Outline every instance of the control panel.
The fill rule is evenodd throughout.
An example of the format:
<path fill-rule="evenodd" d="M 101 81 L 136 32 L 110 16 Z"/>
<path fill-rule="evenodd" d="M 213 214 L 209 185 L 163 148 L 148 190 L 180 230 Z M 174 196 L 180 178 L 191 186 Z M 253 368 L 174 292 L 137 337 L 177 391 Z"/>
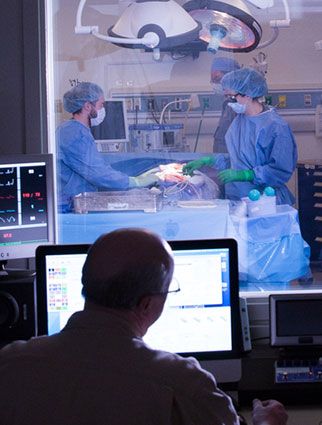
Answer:
<path fill-rule="evenodd" d="M 166 151 L 179 152 L 188 151 L 189 147 L 185 143 L 183 136 L 183 124 L 149 124 L 135 124 L 129 126 L 131 151 L 136 152 L 157 152 Z"/>
<path fill-rule="evenodd" d="M 294 359 L 286 360 L 288 359 L 278 360 L 275 363 L 275 383 L 279 384 L 296 383 L 311 383 L 322 382 L 322 357 L 318 358 L 312 359 Z"/>
<path fill-rule="evenodd" d="M 165 106 L 169 104 L 168 112 L 176 113 L 180 112 L 185 113 L 190 109 L 194 112 L 199 112 L 203 111 L 212 112 L 220 112 L 222 107 L 223 97 L 221 94 L 214 93 L 210 91 L 192 92 L 188 90 L 183 92 L 160 92 L 152 93 L 128 92 L 112 90 L 110 95 L 114 98 L 120 97 L 126 99 L 127 112 L 135 114 L 149 113 L 151 114 L 160 113 Z M 297 110 L 315 113 L 316 108 L 321 108 L 322 102 L 322 93 L 321 89 L 300 89 L 278 90 L 270 89 L 269 93 L 266 97 L 266 103 L 275 107 L 279 110 L 284 112 Z M 188 100 L 194 95 L 194 104 L 189 106 Z"/>

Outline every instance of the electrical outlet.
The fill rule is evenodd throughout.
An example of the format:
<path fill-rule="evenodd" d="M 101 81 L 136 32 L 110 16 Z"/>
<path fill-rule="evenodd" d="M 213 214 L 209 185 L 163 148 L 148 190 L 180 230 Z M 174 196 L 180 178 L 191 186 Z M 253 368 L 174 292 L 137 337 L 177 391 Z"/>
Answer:
<path fill-rule="evenodd" d="M 286 95 L 279 95 L 278 98 L 278 107 L 281 108 L 286 108 L 287 105 L 286 100 L 287 100 Z"/>
<path fill-rule="evenodd" d="M 147 100 L 147 110 L 151 112 L 155 110 L 155 99 L 151 98 L 150 98 L 148 99 Z"/>
<path fill-rule="evenodd" d="M 134 109 L 133 106 L 133 98 L 126 98 L 125 102 L 126 104 L 126 110 L 128 111 L 132 111 Z"/>
<path fill-rule="evenodd" d="M 209 97 L 203 97 L 202 101 L 203 109 L 205 109 L 205 110 L 210 108 L 210 101 Z"/>
<path fill-rule="evenodd" d="M 141 98 L 139 97 L 134 97 L 133 100 L 133 105 L 134 105 L 133 109 L 136 111 L 140 111 L 141 109 Z"/>
<path fill-rule="evenodd" d="M 311 94 L 304 94 L 304 105 L 307 106 L 312 106 L 312 98 Z"/>
<path fill-rule="evenodd" d="M 174 105 L 174 110 L 177 111 L 181 111 L 181 104 L 180 100 L 181 101 L 180 97 L 176 97 L 175 100 L 176 103 Z"/>

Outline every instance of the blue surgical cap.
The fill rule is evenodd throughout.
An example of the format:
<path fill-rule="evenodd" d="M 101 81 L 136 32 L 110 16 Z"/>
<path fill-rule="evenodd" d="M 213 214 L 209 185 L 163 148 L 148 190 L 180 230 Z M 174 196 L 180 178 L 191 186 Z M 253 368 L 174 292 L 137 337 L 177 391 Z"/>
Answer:
<path fill-rule="evenodd" d="M 103 91 L 97 84 L 88 82 L 82 82 L 64 94 L 63 99 L 64 109 L 68 112 L 73 113 L 79 110 L 84 106 L 85 102 L 96 102 L 100 97 L 104 95 Z"/>
<path fill-rule="evenodd" d="M 215 57 L 212 63 L 211 68 L 211 72 L 218 71 L 224 72 L 224 73 L 239 69 L 240 69 L 240 67 L 239 63 L 235 60 L 231 58 L 223 57 Z"/>
<path fill-rule="evenodd" d="M 265 78 L 259 72 L 252 68 L 245 67 L 235 71 L 230 72 L 224 75 L 221 81 L 221 84 L 224 90 L 232 90 L 237 93 L 248 96 L 252 98 L 257 98 L 266 95 L 268 91 L 267 84 Z"/>

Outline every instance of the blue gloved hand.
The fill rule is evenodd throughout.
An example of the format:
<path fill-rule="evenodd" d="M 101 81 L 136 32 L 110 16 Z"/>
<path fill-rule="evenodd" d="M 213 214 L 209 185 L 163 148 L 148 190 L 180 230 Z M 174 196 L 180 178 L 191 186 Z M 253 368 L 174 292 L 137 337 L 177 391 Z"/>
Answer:
<path fill-rule="evenodd" d="M 183 174 L 185 174 L 192 175 L 194 171 L 199 169 L 203 167 L 204 166 L 213 166 L 215 163 L 215 157 L 211 156 L 207 156 L 196 160 L 188 162 L 187 164 L 183 166 Z"/>
<path fill-rule="evenodd" d="M 221 171 L 218 173 L 218 177 L 224 185 L 225 184 L 230 182 L 239 181 L 251 181 L 253 180 L 255 175 L 253 170 L 241 170 L 228 169 Z"/>
<path fill-rule="evenodd" d="M 149 171 L 144 173 L 143 173 L 135 177 L 129 177 L 129 187 L 132 188 L 136 188 L 147 187 L 152 185 L 158 181 L 158 177 L 156 176 L 154 172 Z"/>

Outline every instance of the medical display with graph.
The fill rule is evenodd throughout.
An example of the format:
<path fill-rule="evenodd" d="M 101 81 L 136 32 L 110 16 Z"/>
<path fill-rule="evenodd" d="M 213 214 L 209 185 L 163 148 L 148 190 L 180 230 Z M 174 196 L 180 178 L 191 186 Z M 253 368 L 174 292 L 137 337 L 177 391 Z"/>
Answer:
<path fill-rule="evenodd" d="M 54 201 L 52 156 L 48 154 L 26 155 L 8 155 L 0 156 L 0 261 L 21 258 L 35 257 L 35 249 L 39 244 L 54 243 Z"/>

